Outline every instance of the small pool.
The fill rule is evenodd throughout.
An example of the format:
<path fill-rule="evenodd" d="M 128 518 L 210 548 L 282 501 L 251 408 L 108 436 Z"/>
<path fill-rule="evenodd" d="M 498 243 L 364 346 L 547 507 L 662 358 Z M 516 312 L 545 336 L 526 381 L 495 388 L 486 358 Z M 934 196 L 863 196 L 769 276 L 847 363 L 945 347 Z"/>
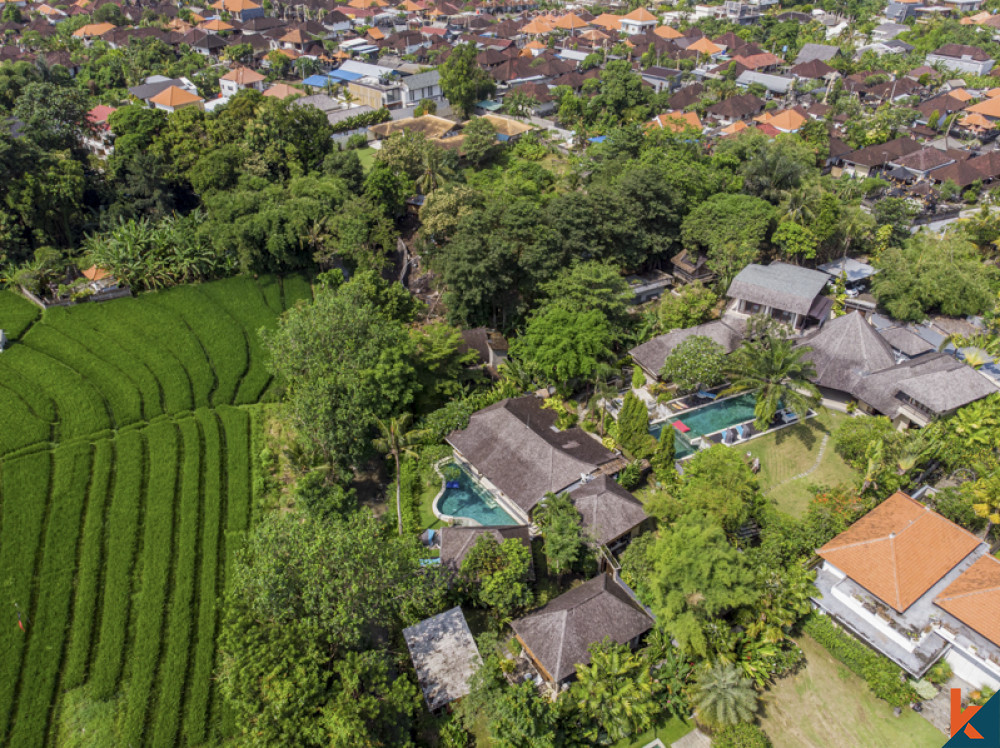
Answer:
<path fill-rule="evenodd" d="M 447 481 L 455 481 L 459 484 L 457 488 L 445 488 L 437 503 L 437 509 L 443 515 L 470 519 L 482 525 L 509 526 L 521 524 L 503 509 L 492 495 L 476 481 L 468 471 L 456 463 L 451 463 L 442 467 L 442 471 Z"/>
<path fill-rule="evenodd" d="M 679 414 L 670 420 L 650 426 L 650 432 L 658 439 L 663 428 L 669 426 L 674 421 L 680 421 L 691 429 L 683 435 L 674 428 L 676 455 L 677 459 L 681 459 L 694 453 L 697 449 L 691 444 L 690 439 L 719 431 L 738 424 L 754 420 L 754 410 L 756 398 L 754 393 L 746 393 L 687 411 Z"/>

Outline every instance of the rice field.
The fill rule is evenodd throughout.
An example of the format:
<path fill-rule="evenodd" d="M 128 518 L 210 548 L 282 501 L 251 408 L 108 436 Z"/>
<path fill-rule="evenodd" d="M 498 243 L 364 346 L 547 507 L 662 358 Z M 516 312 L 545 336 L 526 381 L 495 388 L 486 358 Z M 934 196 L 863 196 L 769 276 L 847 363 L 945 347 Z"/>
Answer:
<path fill-rule="evenodd" d="M 213 677 L 221 600 L 232 556 L 254 514 L 252 445 L 256 405 L 276 398 L 259 341 L 258 330 L 274 324 L 280 312 L 312 293 L 306 278 L 259 278 L 235 278 L 104 303 L 49 310 L 39 317 L 3 292 L 0 296 L 0 328 L 18 313 L 17 336 L 0 356 L 0 654 L 0 745 L 191 746 L 217 742 L 228 734 L 225 711 Z"/>

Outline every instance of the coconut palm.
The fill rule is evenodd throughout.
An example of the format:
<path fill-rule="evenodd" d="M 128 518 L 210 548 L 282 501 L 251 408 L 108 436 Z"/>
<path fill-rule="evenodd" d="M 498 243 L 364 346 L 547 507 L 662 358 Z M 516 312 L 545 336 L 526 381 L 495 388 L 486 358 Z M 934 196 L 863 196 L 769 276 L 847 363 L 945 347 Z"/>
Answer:
<path fill-rule="evenodd" d="M 577 680 L 569 693 L 580 719 L 582 737 L 590 744 L 610 744 L 648 729 L 660 708 L 654 697 L 654 688 L 649 666 L 627 646 L 608 642 L 592 647 L 590 665 L 577 665 Z"/>
<path fill-rule="evenodd" d="M 422 157 L 422 172 L 415 181 L 415 186 L 422 195 L 430 195 L 444 183 L 451 174 L 451 170 L 444 162 L 443 157 L 444 153 L 443 149 L 436 147 L 428 147 L 423 150 Z"/>
<path fill-rule="evenodd" d="M 694 699 L 698 715 L 700 719 L 714 726 L 725 727 L 753 720 L 757 707 L 757 695 L 747 678 L 743 677 L 738 668 L 731 664 L 718 663 L 697 679 Z"/>
<path fill-rule="evenodd" d="M 756 389 L 755 426 L 759 431 L 768 427 L 779 407 L 783 405 L 791 410 L 802 420 L 810 410 L 819 404 L 821 397 L 818 389 L 811 380 L 816 377 L 815 366 L 804 357 L 812 350 L 807 347 L 795 347 L 792 340 L 768 336 L 765 345 L 744 346 L 731 358 L 727 374 L 732 383 L 725 394 Z"/>
<path fill-rule="evenodd" d="M 382 436 L 373 441 L 376 450 L 394 459 L 395 465 L 396 498 L 399 535 L 403 535 L 403 528 L 401 504 L 401 489 L 400 456 L 417 456 L 413 448 L 421 439 L 424 434 L 420 431 L 406 431 L 412 419 L 411 414 L 405 413 L 391 419 L 387 422 L 377 419 L 377 423 Z"/>

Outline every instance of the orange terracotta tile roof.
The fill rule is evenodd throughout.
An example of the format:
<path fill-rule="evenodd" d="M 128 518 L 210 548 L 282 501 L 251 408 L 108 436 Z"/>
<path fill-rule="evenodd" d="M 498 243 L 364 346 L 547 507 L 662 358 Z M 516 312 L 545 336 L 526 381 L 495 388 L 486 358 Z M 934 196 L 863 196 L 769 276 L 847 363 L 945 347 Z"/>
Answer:
<path fill-rule="evenodd" d="M 996 87 L 998 88 L 993 88 L 985 92 L 985 95 L 989 98 L 994 98 L 1000 95 L 1000 87 Z"/>
<path fill-rule="evenodd" d="M 897 492 L 817 551 L 817 554 L 897 611 L 902 612 L 908 608 L 980 544 L 979 539 L 901 492 Z"/>
<path fill-rule="evenodd" d="M 263 6 L 251 0 L 219 0 L 211 5 L 212 9 L 225 10 L 229 12 L 240 12 L 246 10 L 258 9 Z"/>
<path fill-rule="evenodd" d="M 971 128 L 992 129 L 995 127 L 995 123 L 985 118 L 982 114 L 976 113 L 972 113 L 962 118 L 959 122 L 960 126 Z"/>
<path fill-rule="evenodd" d="M 1000 97 L 990 98 L 968 107 L 964 111 L 970 114 L 975 113 L 981 114 L 987 117 L 996 118 L 1000 118 Z"/>
<path fill-rule="evenodd" d="M 73 36 L 77 38 L 88 36 L 100 36 L 117 27 L 110 23 L 95 23 L 85 25 L 73 32 Z"/>
<path fill-rule="evenodd" d="M 620 30 L 621 22 L 622 17 L 617 15 L 603 13 L 591 21 L 591 25 L 596 26 L 610 30 Z"/>
<path fill-rule="evenodd" d="M 293 29 L 280 38 L 279 41 L 283 43 L 300 44 L 300 45 L 309 43 L 312 39 L 300 29 Z"/>
<path fill-rule="evenodd" d="M 675 133 L 684 131 L 688 127 L 692 127 L 698 130 L 702 130 L 703 126 L 696 112 L 671 111 L 654 117 L 651 123 L 654 128 L 668 129 Z"/>
<path fill-rule="evenodd" d="M 731 135 L 736 134 L 748 129 L 749 125 L 745 121 L 739 120 L 719 131 L 724 135 Z"/>
<path fill-rule="evenodd" d="M 214 19 L 202 23 L 198 25 L 198 28 L 211 31 L 232 31 L 235 27 L 219 19 Z"/>
<path fill-rule="evenodd" d="M 794 132 L 801 128 L 806 122 L 806 118 L 798 112 L 793 109 L 788 109 L 773 114 L 764 122 L 779 130 L 785 132 Z"/>
<path fill-rule="evenodd" d="M 304 92 L 290 85 L 283 83 L 275 83 L 263 93 L 264 96 L 282 99 L 297 95 L 302 96 Z"/>
<path fill-rule="evenodd" d="M 700 54 L 713 55 L 722 52 L 722 48 L 712 42 L 706 37 L 702 37 L 686 48 L 689 50 Z"/>
<path fill-rule="evenodd" d="M 385 39 L 385 34 L 381 30 L 374 26 L 372 26 L 366 31 L 366 36 L 376 41 Z"/>
<path fill-rule="evenodd" d="M 153 103 L 174 108 L 192 104 L 203 100 L 200 97 L 177 86 L 171 86 L 149 100 Z"/>
<path fill-rule="evenodd" d="M 265 76 L 246 67 L 241 66 L 232 70 L 221 77 L 221 80 L 233 81 L 241 85 L 250 85 L 265 80 Z"/>
<path fill-rule="evenodd" d="M 959 88 L 948 92 L 948 95 L 960 101 L 966 102 L 972 100 L 974 97 L 968 91 L 963 88 Z"/>
<path fill-rule="evenodd" d="M 596 29 L 591 28 L 586 30 L 579 34 L 580 38 L 590 41 L 607 41 L 610 37 L 604 33 Z"/>
<path fill-rule="evenodd" d="M 551 24 L 541 19 L 535 19 L 519 29 L 526 34 L 546 34 L 551 32 L 554 28 Z"/>
<path fill-rule="evenodd" d="M 555 24 L 557 28 L 568 30 L 573 30 L 587 27 L 588 23 L 573 13 L 568 13 L 557 20 Z"/>
<path fill-rule="evenodd" d="M 660 37 L 669 40 L 675 39 L 684 37 L 682 33 L 670 26 L 665 25 L 654 28 L 654 33 Z"/>
<path fill-rule="evenodd" d="M 623 20 L 638 22 L 644 22 L 657 21 L 656 17 L 644 8 L 640 7 L 623 17 Z"/>
<path fill-rule="evenodd" d="M 1000 561 L 989 555 L 983 555 L 964 572 L 934 600 L 937 605 L 1000 647 Z"/>

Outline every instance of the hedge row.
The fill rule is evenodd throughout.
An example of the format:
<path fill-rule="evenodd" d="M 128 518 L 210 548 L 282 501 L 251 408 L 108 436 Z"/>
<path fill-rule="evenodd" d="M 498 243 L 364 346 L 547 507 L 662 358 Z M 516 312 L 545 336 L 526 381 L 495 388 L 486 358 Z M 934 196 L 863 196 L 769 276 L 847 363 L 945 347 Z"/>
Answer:
<path fill-rule="evenodd" d="M 60 446 L 53 451 L 54 469 L 41 565 L 38 571 L 37 599 L 32 607 L 32 619 L 28 635 L 28 647 L 21 673 L 22 686 L 8 744 L 12 746 L 35 746 L 44 744 L 49 727 L 50 708 L 55 696 L 61 658 L 73 597 L 73 574 L 82 515 L 88 489 L 92 447 L 87 442 Z"/>
<path fill-rule="evenodd" d="M 109 492 L 114 454 L 112 442 L 103 439 L 95 445 L 90 487 L 83 527 L 82 544 L 76 576 L 76 588 L 67 658 L 63 673 L 62 690 L 68 690 L 82 685 L 85 679 L 89 659 L 93 646 L 94 629 L 102 575 L 102 560 L 104 540 L 104 519 Z"/>
<path fill-rule="evenodd" d="M 805 620 L 803 631 L 811 636 L 829 651 L 831 655 L 844 664 L 868 684 L 875 696 L 886 701 L 893 707 L 903 707 L 915 700 L 915 694 L 908 680 L 902 676 L 901 668 L 873 650 L 842 629 L 836 626 L 828 616 L 812 614 Z"/>
<path fill-rule="evenodd" d="M 216 607 L 219 577 L 219 546 L 221 527 L 220 519 L 223 500 L 222 480 L 224 471 L 220 429 L 216 414 L 207 410 L 199 410 L 195 414 L 204 436 L 203 475 L 204 479 L 202 490 L 204 501 L 201 523 L 201 545 L 195 642 L 193 647 L 190 684 L 183 724 L 183 745 L 200 745 L 207 739 L 206 726 L 208 721 L 214 661 L 216 630 Z"/>
<path fill-rule="evenodd" d="M 106 522 L 107 537 L 98 644 L 89 681 L 95 698 L 101 700 L 109 698 L 119 689 L 125 648 L 131 598 L 131 576 L 139 530 L 140 511 L 144 486 L 144 440 L 139 432 L 124 432 L 116 439 L 115 472 L 113 490 Z"/>
<path fill-rule="evenodd" d="M 41 536 L 49 491 L 51 456 L 47 451 L 6 461 L 3 465 L 0 493 L 2 500 L 2 517 L 0 537 L 0 567 L 3 571 L 4 606 L 0 611 L 0 679 L 0 744 L 2 744 L 11 721 L 21 662 L 31 623 L 25 617 L 30 617 L 33 568 Z M 22 632 L 18 626 L 14 603 L 21 611 L 23 624 L 28 631 Z"/>
<path fill-rule="evenodd" d="M 193 418 L 178 422 L 183 444 L 184 459 L 181 473 L 180 496 L 176 534 L 173 551 L 175 560 L 169 609 L 167 613 L 165 651 L 158 673 L 159 690 L 151 731 L 152 745 L 174 745 L 180 726 L 182 701 L 188 668 L 194 597 L 201 497 L 202 457 L 202 440 L 198 423 Z"/>
<path fill-rule="evenodd" d="M 126 668 L 125 711 L 121 734 L 122 745 L 141 745 L 160 658 L 164 614 L 172 557 L 172 539 L 177 478 L 178 447 L 177 429 L 174 423 L 160 422 L 146 429 L 150 465 L 146 491 L 146 505 L 141 563 L 142 576 L 134 616 L 132 643 Z"/>

